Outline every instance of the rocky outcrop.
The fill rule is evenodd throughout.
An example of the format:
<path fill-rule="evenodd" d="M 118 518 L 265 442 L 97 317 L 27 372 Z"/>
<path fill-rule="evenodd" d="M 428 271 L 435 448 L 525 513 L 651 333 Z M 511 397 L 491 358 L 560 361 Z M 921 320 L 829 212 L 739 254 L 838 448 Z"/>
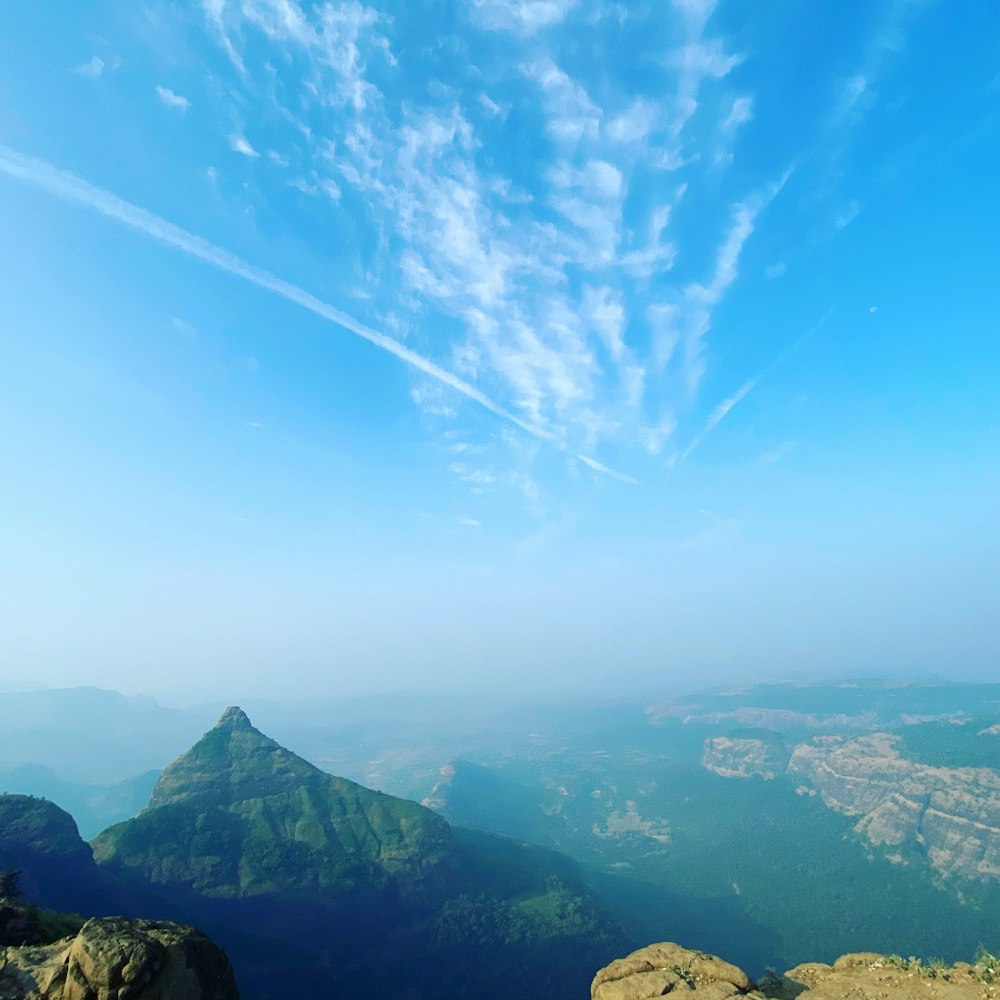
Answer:
<path fill-rule="evenodd" d="M 117 916 L 87 920 L 75 938 L 67 938 L 47 946 L 9 949 L 0 969 L 0 1000 L 239 1000 L 233 974 L 225 953 L 201 932 L 189 927 L 165 921 L 131 920 Z"/>
<path fill-rule="evenodd" d="M 855 829 L 875 845 L 896 848 L 919 845 L 936 871 L 945 876 L 956 874 L 986 882 L 1000 878 L 1000 774 L 990 768 L 951 768 L 922 765 L 901 757 L 896 748 L 898 738 L 890 734 L 880 733 L 856 738 L 820 737 L 795 747 L 787 770 L 808 780 L 830 808 L 858 819 Z"/>
<path fill-rule="evenodd" d="M 831 965 L 823 963 L 802 963 L 781 976 L 768 974 L 755 985 L 743 970 L 715 956 L 670 943 L 649 945 L 599 970 L 591 985 L 591 1000 L 645 1000 L 670 994 L 698 993 L 692 1000 L 717 1000 L 746 995 L 755 1000 L 795 1000 L 808 992 L 807 1000 L 947 1000 L 982 1000 L 993 996 L 995 989 L 992 985 L 1000 973 L 996 959 L 988 956 L 975 966 L 963 962 L 950 966 L 870 953 L 855 953 L 842 956 Z"/>
<path fill-rule="evenodd" d="M 758 736 L 739 736 L 733 735 L 711 737 L 705 741 L 702 762 L 705 768 L 723 777 L 746 778 L 758 776 L 770 780 L 785 772 L 789 759 L 789 754 L 783 742 L 776 733 Z"/>
<path fill-rule="evenodd" d="M 820 963 L 808 963 L 797 966 L 783 975 L 761 983 L 762 992 L 778 1000 L 793 1000 L 808 992 L 807 1000 L 843 1000 L 846 996 L 856 1000 L 983 1000 L 995 996 L 993 959 L 988 965 L 973 966 L 964 962 L 949 966 L 922 963 L 918 960 L 870 953 L 854 953 L 841 956 L 831 965 Z"/>
<path fill-rule="evenodd" d="M 683 993 L 694 990 L 705 1000 L 718 1000 L 748 993 L 753 989 L 753 982 L 741 969 L 710 954 L 691 950 L 674 943 L 667 942 L 647 946 L 611 963 L 596 974 L 591 985 L 591 1000 L 644 1000 L 676 991 Z"/>

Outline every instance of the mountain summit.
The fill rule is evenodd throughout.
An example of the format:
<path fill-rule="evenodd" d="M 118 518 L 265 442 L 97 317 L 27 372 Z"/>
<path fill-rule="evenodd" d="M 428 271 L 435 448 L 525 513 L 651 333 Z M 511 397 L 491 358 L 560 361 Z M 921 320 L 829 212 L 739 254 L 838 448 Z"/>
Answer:
<path fill-rule="evenodd" d="M 452 839 L 449 824 L 428 809 L 325 773 L 255 729 L 242 709 L 230 707 L 193 747 L 174 760 L 161 774 L 148 805 L 135 819 L 110 828 L 93 841 L 95 858 L 103 864 L 140 873 L 152 883 L 190 887 L 205 895 L 236 896 L 300 890 L 332 892 L 385 882 L 390 876 L 415 878 L 452 854 Z"/>
<path fill-rule="evenodd" d="M 249 729 L 253 728 L 249 718 L 243 710 L 237 706 L 229 706 L 220 717 L 214 728 L 217 729 Z"/>

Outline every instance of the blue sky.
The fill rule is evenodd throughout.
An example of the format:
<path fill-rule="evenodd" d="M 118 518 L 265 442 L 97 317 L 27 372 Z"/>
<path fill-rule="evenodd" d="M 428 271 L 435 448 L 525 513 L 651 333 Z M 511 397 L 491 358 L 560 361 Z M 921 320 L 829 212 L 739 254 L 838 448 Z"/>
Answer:
<path fill-rule="evenodd" d="M 0 460 L 0 586 L 8 619 L 0 677 L 5 685 L 91 683 L 176 697 L 464 686 L 548 691 L 673 684 L 756 676 L 911 672 L 990 677 L 997 668 L 1000 274 L 1000 28 L 993 3 L 910 0 L 764 5 L 733 0 L 619 4 L 585 0 L 506 0 L 374 5 L 265 0 L 80 4 L 61 9 L 16 0 L 0 9 Z"/>

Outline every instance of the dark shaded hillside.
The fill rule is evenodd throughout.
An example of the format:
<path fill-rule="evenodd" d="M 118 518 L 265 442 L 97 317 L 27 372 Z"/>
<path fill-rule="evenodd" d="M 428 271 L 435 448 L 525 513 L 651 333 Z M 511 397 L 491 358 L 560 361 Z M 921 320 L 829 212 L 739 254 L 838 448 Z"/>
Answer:
<path fill-rule="evenodd" d="M 109 879 L 97 868 L 89 845 L 81 839 L 72 816 L 48 800 L 28 796 L 7 794 L 0 796 L 0 869 L 17 871 L 20 894 L 27 902 L 40 904 L 55 910 L 88 913 L 103 913 L 117 901 Z"/>

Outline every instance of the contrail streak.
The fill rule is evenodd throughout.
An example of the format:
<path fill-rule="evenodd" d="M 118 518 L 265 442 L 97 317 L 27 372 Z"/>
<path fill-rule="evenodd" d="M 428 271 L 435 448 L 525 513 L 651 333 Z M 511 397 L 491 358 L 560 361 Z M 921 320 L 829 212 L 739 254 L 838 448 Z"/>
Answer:
<path fill-rule="evenodd" d="M 746 382 L 729 397 L 720 402 L 711 413 L 702 429 L 695 436 L 684 450 L 671 457 L 667 467 L 672 467 L 686 461 L 730 411 L 748 395 L 764 377 L 780 365 L 823 327 L 836 307 L 831 307 L 815 324 L 778 355 L 755 376 Z"/>
<path fill-rule="evenodd" d="M 496 416 L 563 451 L 568 449 L 553 432 L 524 420 L 491 399 L 473 385 L 388 336 L 361 323 L 334 306 L 319 299 L 304 289 L 247 262 L 218 246 L 69 172 L 0 144 L 0 171 L 16 179 L 30 184 L 62 199 L 84 205 L 141 233 L 225 272 L 232 274 L 303 308 L 371 343 L 426 375 L 462 394 Z M 636 481 L 584 455 L 573 456 L 594 470 L 627 482 Z"/>

